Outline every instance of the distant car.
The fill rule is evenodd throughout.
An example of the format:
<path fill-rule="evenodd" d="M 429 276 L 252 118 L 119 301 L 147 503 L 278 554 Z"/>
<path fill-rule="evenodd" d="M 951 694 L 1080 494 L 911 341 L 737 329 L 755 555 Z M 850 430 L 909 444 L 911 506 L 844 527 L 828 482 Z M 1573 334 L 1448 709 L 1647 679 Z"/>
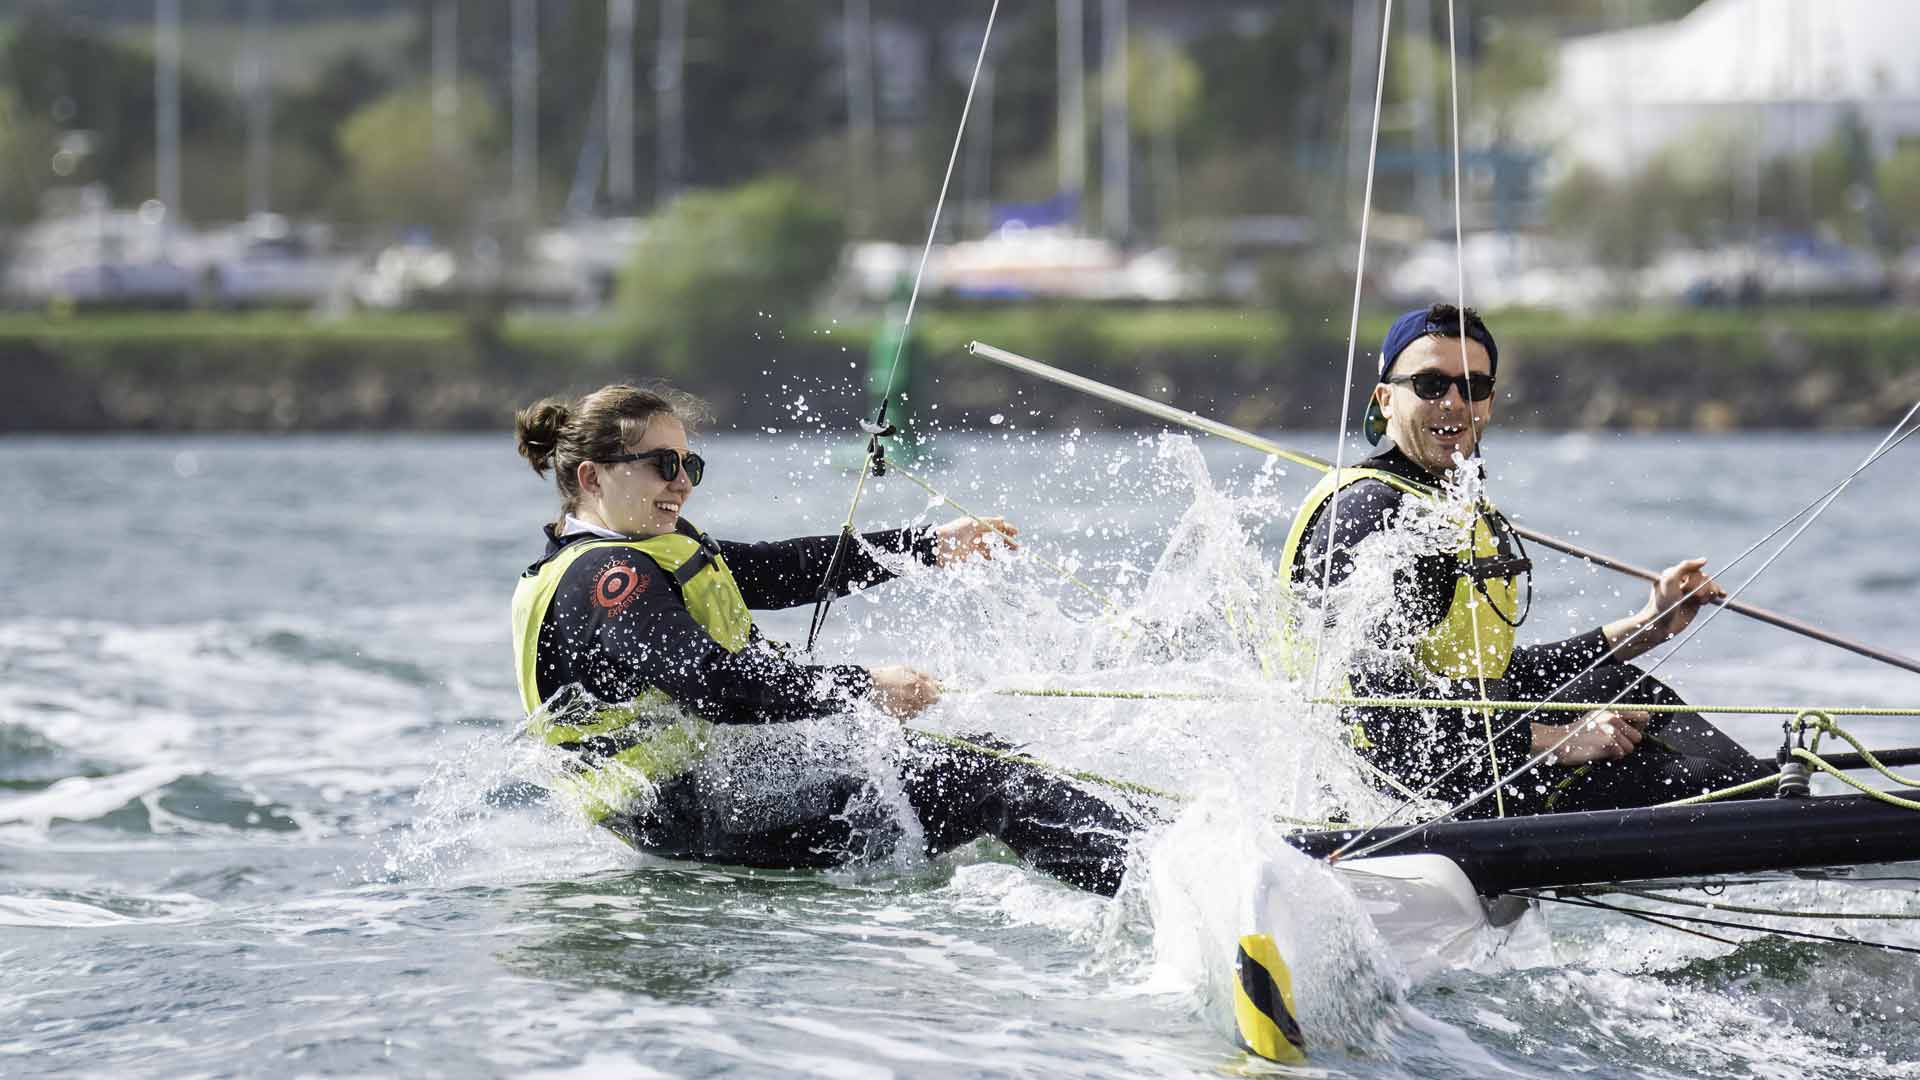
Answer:
<path fill-rule="evenodd" d="M 1749 303 L 1775 299 L 1826 300 L 1882 300 L 1892 293 L 1892 278 L 1876 256 L 1833 241 L 1804 235 L 1772 237 L 1756 244 L 1735 244 L 1707 250 L 1682 249 L 1663 252 L 1641 276 L 1642 299 L 1706 306 Z"/>
<path fill-rule="evenodd" d="M 505 246 L 484 235 L 465 253 L 416 237 L 383 248 L 350 276 L 349 294 L 362 306 L 384 310 L 450 307 L 482 293 L 518 305 L 592 310 L 604 305 L 613 294 L 619 272 L 626 266 L 640 240 L 645 225 L 634 219 L 606 219 L 575 222 L 534 234 L 521 246 Z"/>
<path fill-rule="evenodd" d="M 1591 309 L 1616 294 L 1619 286 L 1606 273 L 1563 245 L 1544 237 L 1520 233 L 1486 232 L 1469 234 L 1458 250 L 1451 239 L 1425 242 L 1398 259 L 1388 261 L 1381 286 L 1388 298 L 1401 303 L 1422 303 L 1454 297 L 1460 290 L 1463 267 L 1467 304 L 1483 308 L 1528 307 L 1576 311 Z"/>
<path fill-rule="evenodd" d="M 533 235 L 527 246 L 527 260 L 508 280 L 513 295 L 533 302 L 562 303 L 581 311 L 596 309 L 612 300 L 620 273 L 627 267 L 645 234 L 645 223 L 636 218 L 580 219 Z"/>
<path fill-rule="evenodd" d="M 1026 227 L 1010 222 L 981 240 L 960 242 L 935 249 L 929 261 L 926 289 L 979 299 L 1074 298 L 1078 299 L 1167 301 L 1191 297 L 1199 291 L 1195 276 L 1180 266 L 1172 250 L 1160 249 L 1131 256 L 1110 242 L 1061 226 Z"/>
<path fill-rule="evenodd" d="M 1801 234 L 1773 238 L 1760 246 L 1756 259 L 1758 284 L 1764 296 L 1824 300 L 1884 300 L 1890 293 L 1890 277 L 1879 259 L 1871 254 L 1823 237 Z"/>
<path fill-rule="evenodd" d="M 296 230 L 276 215 L 252 222 L 209 242 L 201 275 L 201 299 L 207 304 L 224 307 L 307 306 L 321 304 L 337 296 L 347 285 L 355 261 L 328 251 L 323 229 Z"/>
<path fill-rule="evenodd" d="M 352 276 L 350 286 L 352 297 L 366 307 L 383 310 L 441 306 L 456 298 L 459 291 L 459 268 L 453 253 L 445 248 L 425 241 L 410 241 L 391 245 L 381 250 Z"/>
<path fill-rule="evenodd" d="M 191 237 L 178 227 L 171 234 L 129 212 L 104 211 L 45 223 L 28 231 L 15 255 L 8 276 L 8 291 L 16 303 L 60 308 L 187 307 L 195 301 L 198 282 L 184 254 L 190 249 Z"/>

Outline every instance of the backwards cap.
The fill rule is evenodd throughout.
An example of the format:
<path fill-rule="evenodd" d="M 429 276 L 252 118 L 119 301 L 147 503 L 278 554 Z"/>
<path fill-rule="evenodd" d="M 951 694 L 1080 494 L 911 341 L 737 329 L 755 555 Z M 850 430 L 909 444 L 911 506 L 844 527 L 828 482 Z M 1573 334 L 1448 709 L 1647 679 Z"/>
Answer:
<path fill-rule="evenodd" d="M 1377 382 L 1384 382 L 1398 356 L 1415 341 L 1428 336 L 1438 335 L 1456 338 L 1462 336 L 1461 310 L 1449 304 L 1437 303 L 1428 307 L 1413 309 L 1399 316 L 1388 330 L 1381 348 Z M 1497 375 L 1498 347 L 1490 331 L 1472 307 L 1465 310 L 1465 337 L 1482 345 L 1489 354 L 1489 375 Z M 1370 397 L 1363 421 L 1363 428 L 1370 443 L 1377 445 L 1386 428 L 1384 417 L 1379 414 L 1377 405 Z"/>

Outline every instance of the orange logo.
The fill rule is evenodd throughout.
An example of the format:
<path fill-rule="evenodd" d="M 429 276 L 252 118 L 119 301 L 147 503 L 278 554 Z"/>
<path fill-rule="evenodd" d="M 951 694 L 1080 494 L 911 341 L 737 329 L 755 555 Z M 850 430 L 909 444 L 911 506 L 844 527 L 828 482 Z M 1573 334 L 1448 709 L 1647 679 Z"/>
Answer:
<path fill-rule="evenodd" d="M 596 576 L 593 583 L 593 601 L 612 615 L 618 615 L 630 605 L 634 598 L 647 589 L 650 582 L 650 575 L 641 573 L 627 562 L 614 562 L 602 569 Z"/>

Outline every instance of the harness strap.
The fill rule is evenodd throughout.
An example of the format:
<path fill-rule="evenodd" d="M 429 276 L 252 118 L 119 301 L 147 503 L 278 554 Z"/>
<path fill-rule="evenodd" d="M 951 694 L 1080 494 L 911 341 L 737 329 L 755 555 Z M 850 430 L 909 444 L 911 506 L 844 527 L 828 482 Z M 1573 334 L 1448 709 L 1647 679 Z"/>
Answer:
<path fill-rule="evenodd" d="M 720 552 L 717 544 L 705 532 L 698 532 L 694 535 L 698 545 L 696 552 L 671 574 L 676 584 L 683 587 L 701 570 L 705 568 Z"/>

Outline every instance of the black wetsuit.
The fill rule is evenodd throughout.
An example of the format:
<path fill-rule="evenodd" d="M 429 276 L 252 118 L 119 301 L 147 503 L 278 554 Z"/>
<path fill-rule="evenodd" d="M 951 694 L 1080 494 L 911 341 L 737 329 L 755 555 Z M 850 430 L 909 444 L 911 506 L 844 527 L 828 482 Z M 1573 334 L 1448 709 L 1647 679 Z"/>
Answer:
<path fill-rule="evenodd" d="M 1624 759 L 1581 767 L 1543 764 L 1502 791 L 1507 813 L 1539 813 L 1652 805 L 1755 779 L 1773 771 L 1695 713 L 1655 714 L 1647 730 L 1649 737 Z M 1369 762 L 1407 786 L 1451 805 L 1492 783 L 1485 725 L 1479 712 L 1374 708 L 1351 710 L 1372 745 L 1359 751 Z M 1488 699 L 1685 704 L 1673 690 L 1633 665 L 1609 659 L 1604 631 L 1598 627 L 1562 641 L 1515 648 L 1503 678 L 1487 682 Z M 1401 607 L 1392 626 L 1385 618 L 1372 630 L 1376 644 L 1385 645 L 1391 635 L 1421 634 L 1444 619 L 1453 601 L 1459 559 L 1451 552 L 1418 556 L 1395 572 Z M 1354 569 L 1349 553 L 1365 538 L 1395 525 L 1406 494 L 1370 477 L 1341 488 L 1330 581 L 1338 586 Z M 1402 664 L 1361 664 L 1348 675 L 1358 697 L 1479 698 L 1476 684 L 1424 677 Z M 1517 714 L 1493 713 L 1494 750 L 1504 774 L 1531 758 L 1531 723 L 1566 724 L 1576 719 L 1565 713 L 1541 713 L 1503 733 Z M 1309 524 L 1291 573 L 1295 582 L 1311 592 L 1322 576 L 1329 542 L 1328 501 Z M 1442 483 L 1393 447 L 1363 464 L 1437 489 Z M 1497 804 L 1491 797 L 1461 816 L 1492 816 Z"/>
<path fill-rule="evenodd" d="M 1070 782 L 1036 769 L 908 732 L 903 752 L 888 756 L 885 776 L 870 769 L 807 766 L 803 749 L 776 732 L 765 752 L 727 762 L 710 758 L 690 771 L 659 784 L 652 805 L 608 818 L 604 824 L 640 849 L 663 856 L 767 868 L 824 868 L 888 854 L 906 833 L 883 789 L 897 785 L 920 822 L 922 850 L 934 856 L 988 834 L 997 837 L 1036 868 L 1081 888 L 1113 895 L 1125 869 L 1129 837 L 1141 827 L 1133 818 Z M 746 648 L 730 654 L 692 617 L 671 574 L 658 572 L 615 610 L 595 601 L 594 581 L 614 560 L 652 560 L 636 549 L 610 546 L 583 554 L 566 570 L 540 630 L 536 678 L 543 700 L 563 690 L 585 704 L 628 701 L 649 687 L 664 691 L 686 710 L 720 725 L 762 725 L 842 714 L 872 691 L 872 679 L 862 666 L 800 664 L 755 629 Z M 837 539 L 831 536 L 762 543 L 717 542 L 749 609 L 794 607 L 813 601 Z M 894 577 L 870 550 L 934 561 L 934 533 L 923 529 L 867 533 L 849 550 L 831 587 L 840 595 Z M 549 526 L 547 559 L 590 534 L 557 537 Z"/>

